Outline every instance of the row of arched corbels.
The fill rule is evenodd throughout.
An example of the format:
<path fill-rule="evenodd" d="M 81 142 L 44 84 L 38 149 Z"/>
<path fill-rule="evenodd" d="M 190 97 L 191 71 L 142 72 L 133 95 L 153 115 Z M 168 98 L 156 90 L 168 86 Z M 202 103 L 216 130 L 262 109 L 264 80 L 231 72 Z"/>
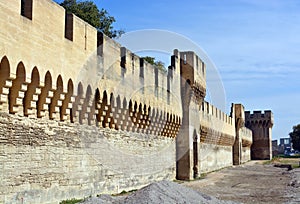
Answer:
<path fill-rule="evenodd" d="M 261 127 L 266 128 L 271 128 L 273 125 L 271 119 L 267 119 L 268 118 L 264 119 L 255 119 L 249 120 L 249 119 L 246 121 L 245 126 L 251 129 L 252 128 L 258 127 L 261 128 Z"/>
<path fill-rule="evenodd" d="M 200 134 L 201 134 L 200 138 L 200 142 L 203 143 L 214 144 L 224 146 L 233 146 L 235 140 L 235 136 L 220 132 L 220 131 L 204 126 L 201 125 L 200 128 Z"/>
<path fill-rule="evenodd" d="M 192 88 L 194 95 L 193 100 L 194 98 L 195 103 L 199 104 L 200 106 L 202 102 L 206 95 L 206 89 L 202 84 L 197 82 L 198 81 L 194 81 Z"/>
<path fill-rule="evenodd" d="M 240 118 L 237 119 L 242 123 L 236 122 L 238 123 L 236 123 L 237 132 L 239 135 L 239 136 L 242 140 L 242 145 L 243 147 L 247 147 L 251 146 L 253 142 L 252 135 L 252 130 L 249 129 L 244 126 L 244 119 Z M 237 128 L 239 125 L 243 125 L 238 128 Z"/>
<path fill-rule="evenodd" d="M 41 83 L 38 67 L 33 68 L 30 79 L 26 78 L 26 70 L 22 61 L 18 64 L 15 77 L 11 77 L 9 61 L 7 57 L 3 57 L 1 61 L 0 74 L 0 110 L 7 111 L 11 114 L 20 114 L 29 117 L 45 118 L 53 120 L 65 121 L 74 123 L 75 122 L 82 124 L 94 125 L 105 128 L 110 128 L 119 130 L 139 132 L 144 133 L 171 137 L 175 137 L 179 130 L 181 123 L 180 117 L 161 110 L 156 109 L 141 103 L 126 99 L 126 97 L 122 98 L 119 95 L 115 97 L 113 93 L 108 94 L 106 90 L 101 91 L 97 88 L 94 92 L 89 84 L 85 89 L 80 81 L 75 88 L 72 79 L 68 79 L 67 89 L 64 89 L 63 80 L 60 74 L 57 78 L 55 87 L 52 86 L 52 77 L 49 71 L 45 74 L 44 83 Z"/>
<path fill-rule="evenodd" d="M 186 107 L 187 108 L 188 108 L 191 101 L 191 99 L 195 103 L 199 105 L 201 105 L 205 96 L 206 96 L 206 89 L 199 83 L 195 81 L 193 83 L 189 80 L 191 79 L 187 79 L 184 84 L 184 88 L 182 85 L 182 89 L 183 91 L 181 93 L 182 101 Z"/>
<path fill-rule="evenodd" d="M 242 138 L 242 146 L 245 147 L 251 147 L 252 143 L 252 141 L 245 138 L 246 139 Z"/>

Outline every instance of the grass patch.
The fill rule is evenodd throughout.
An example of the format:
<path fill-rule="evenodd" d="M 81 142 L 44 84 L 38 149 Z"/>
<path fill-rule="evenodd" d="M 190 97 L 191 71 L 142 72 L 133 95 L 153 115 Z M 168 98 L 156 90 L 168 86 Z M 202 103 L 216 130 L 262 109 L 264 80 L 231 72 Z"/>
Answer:
<path fill-rule="evenodd" d="M 208 173 L 201 173 L 199 177 L 194 180 L 198 180 L 205 179 L 207 177 Z"/>
<path fill-rule="evenodd" d="M 136 191 L 137 191 L 137 189 L 133 189 L 128 191 L 123 190 L 123 191 L 117 194 L 112 194 L 112 196 L 121 196 L 132 193 Z"/>
<path fill-rule="evenodd" d="M 279 160 L 280 162 L 280 157 L 273 157 L 272 159 L 267 161 L 263 162 L 264 165 L 267 165 L 276 163 L 280 163 Z"/>
<path fill-rule="evenodd" d="M 184 183 L 184 180 L 180 180 L 174 179 L 173 182 L 175 182 L 179 184 Z"/>
<path fill-rule="evenodd" d="M 281 155 L 279 155 L 276 157 L 283 158 L 300 158 L 300 154 L 296 154 L 292 156 L 280 154 Z"/>
<path fill-rule="evenodd" d="M 64 200 L 59 203 L 60 204 L 75 204 L 80 202 L 84 200 L 85 199 L 77 199 L 73 198 L 73 199 Z"/>
<path fill-rule="evenodd" d="M 266 161 L 263 163 L 264 165 L 277 164 L 287 164 L 291 165 L 293 169 L 295 168 L 299 168 L 299 163 L 300 161 L 298 156 L 287 156 L 282 155 L 272 158 L 272 160 Z"/>
<path fill-rule="evenodd" d="M 226 169 L 230 167 L 230 166 L 226 167 L 223 167 L 219 169 L 213 170 L 205 173 L 201 173 L 200 176 L 197 177 L 193 179 L 189 180 L 174 180 L 174 182 L 181 183 L 186 182 L 190 182 L 198 180 L 201 180 L 206 178 L 208 174 L 218 172 L 224 169 Z"/>
<path fill-rule="evenodd" d="M 186 181 L 190 182 L 198 180 L 201 180 L 206 178 L 208 173 L 201 173 L 200 176 L 197 177 L 193 179 L 189 180 Z"/>

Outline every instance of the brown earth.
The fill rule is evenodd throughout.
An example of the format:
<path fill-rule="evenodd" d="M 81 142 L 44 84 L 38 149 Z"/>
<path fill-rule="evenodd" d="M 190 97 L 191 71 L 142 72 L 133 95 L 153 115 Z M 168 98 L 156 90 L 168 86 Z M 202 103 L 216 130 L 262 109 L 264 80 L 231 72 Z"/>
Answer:
<path fill-rule="evenodd" d="M 274 167 L 273 162 L 256 161 L 252 161 L 242 165 L 230 167 L 216 172 L 209 173 L 205 178 L 189 182 L 184 182 L 183 185 L 206 194 L 213 196 L 221 200 L 229 200 L 242 203 L 300 203 L 300 197 L 299 193 L 300 189 L 300 170 L 299 168 L 289 171 L 285 168 Z M 291 162 L 295 162 L 299 162 L 299 158 Z M 281 163 L 285 164 L 290 162 L 282 161 Z"/>

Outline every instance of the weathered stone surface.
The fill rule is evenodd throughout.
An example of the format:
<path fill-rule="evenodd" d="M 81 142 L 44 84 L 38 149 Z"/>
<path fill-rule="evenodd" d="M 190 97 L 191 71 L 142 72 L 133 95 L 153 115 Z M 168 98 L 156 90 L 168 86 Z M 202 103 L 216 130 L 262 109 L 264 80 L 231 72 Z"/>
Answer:
<path fill-rule="evenodd" d="M 201 173 L 211 172 L 212 171 L 226 167 L 231 166 L 232 166 L 233 162 L 232 155 L 232 146 L 224 146 L 213 144 L 200 143 L 199 148 L 199 160 Z"/>
<path fill-rule="evenodd" d="M 206 93 L 206 64 L 192 51 L 175 51 L 171 57 L 171 63 L 166 72 L 158 69 L 116 42 L 100 33 L 88 24 L 72 14 L 67 15 L 63 8 L 51 0 L 41 0 L 23 1 L 26 8 L 24 14 L 20 0 L 0 1 L 0 23 L 4 29 L 0 31 L 0 162 L 0 174 L 0 202 L 28 202 L 36 203 L 55 202 L 66 198 L 87 196 L 103 192 L 107 193 L 118 192 L 132 188 L 138 188 L 150 182 L 163 179 L 175 179 L 175 162 L 177 179 L 194 179 L 202 173 L 231 165 L 236 160 L 237 164 L 249 160 L 252 133 L 244 127 L 244 122 L 235 121 L 236 117 L 235 110 L 229 116 L 204 100 Z M 271 136 L 271 129 L 266 129 L 270 122 L 264 119 L 254 130 L 255 135 L 262 135 L 261 131 L 268 131 L 267 139 L 254 138 L 252 155 L 257 154 L 269 156 L 267 144 Z M 243 110 L 239 109 L 239 118 L 243 118 Z"/>
<path fill-rule="evenodd" d="M 32 119 L 1 113 L 0 118 L 0 162 L 1 166 L 0 173 L 1 186 L 0 195 L 0 202 L 9 203 L 15 203 L 23 201 L 25 203 L 54 203 L 69 198 L 75 197 L 79 198 L 102 193 L 116 193 L 126 190 L 139 188 L 151 182 L 166 179 L 171 180 L 175 178 L 175 139 L 164 137 L 105 129 L 101 129 L 91 126 L 63 123 L 39 119 Z"/>

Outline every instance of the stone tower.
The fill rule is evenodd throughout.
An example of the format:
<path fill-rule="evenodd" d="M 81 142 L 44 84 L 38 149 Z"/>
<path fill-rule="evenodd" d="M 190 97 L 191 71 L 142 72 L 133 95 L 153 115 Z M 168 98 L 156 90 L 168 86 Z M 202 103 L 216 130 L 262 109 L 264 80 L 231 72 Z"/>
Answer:
<path fill-rule="evenodd" d="M 200 107 L 203 101 L 206 94 L 206 81 L 205 72 L 206 72 L 204 63 L 200 59 L 194 52 L 180 52 L 180 53 L 175 50 L 175 57 L 180 60 L 181 91 L 182 115 L 182 125 L 178 135 L 176 139 L 176 153 L 177 179 L 185 180 L 189 180 L 194 178 L 198 176 L 199 161 L 198 160 L 198 145 L 197 145 L 200 140 L 200 122 L 199 113 Z"/>
<path fill-rule="evenodd" d="M 242 137 L 239 133 L 241 128 L 244 127 L 245 123 L 245 119 L 244 106 L 241 104 L 232 104 L 232 111 L 234 111 L 235 127 L 236 135 L 235 142 L 233 148 L 233 164 L 236 165 L 240 165 L 242 160 Z"/>
<path fill-rule="evenodd" d="M 269 110 L 263 112 L 259 111 L 255 111 L 251 115 L 250 111 L 246 111 L 245 114 L 246 127 L 247 127 L 253 131 L 253 143 L 251 149 L 251 158 L 252 160 L 259 159 L 259 160 L 266 159 L 270 160 L 272 157 L 272 129 L 274 121 L 273 118 L 273 113 Z"/>

